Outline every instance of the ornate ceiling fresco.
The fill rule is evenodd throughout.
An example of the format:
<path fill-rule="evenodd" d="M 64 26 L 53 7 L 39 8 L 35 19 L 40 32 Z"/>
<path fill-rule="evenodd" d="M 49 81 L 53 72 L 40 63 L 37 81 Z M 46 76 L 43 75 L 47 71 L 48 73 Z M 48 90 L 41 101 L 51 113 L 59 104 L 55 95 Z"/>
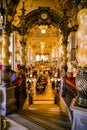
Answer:
<path fill-rule="evenodd" d="M 13 29 L 19 32 L 20 35 L 27 35 L 27 46 L 29 46 L 29 45 L 33 47 L 35 53 L 41 53 L 41 43 L 44 43 L 44 52 L 45 54 L 49 53 L 52 49 L 52 47 L 59 43 L 58 42 L 60 38 L 63 33 L 68 33 L 66 32 L 66 28 L 67 28 L 75 25 L 76 15 L 77 12 L 76 7 L 76 1 L 72 0 L 7 0 L 7 8 L 8 20 L 11 24 L 12 22 L 12 29 Z M 41 25 L 44 26 L 44 25 L 48 27 L 45 28 L 46 33 L 41 33 L 41 31 L 43 27 L 41 29 Z M 5 0 L 2 0 L 3 5 L 5 5 Z M 78 5 L 79 0 L 77 2 Z"/>

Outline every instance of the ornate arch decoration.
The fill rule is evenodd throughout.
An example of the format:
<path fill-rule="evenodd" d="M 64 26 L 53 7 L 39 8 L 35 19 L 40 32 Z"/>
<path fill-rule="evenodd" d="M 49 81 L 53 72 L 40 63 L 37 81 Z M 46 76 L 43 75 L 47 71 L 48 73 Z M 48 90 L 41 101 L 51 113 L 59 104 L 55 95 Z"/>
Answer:
<path fill-rule="evenodd" d="M 60 15 L 59 16 L 57 12 L 53 10 L 48 7 L 40 7 L 40 8 L 33 11 L 29 13 L 25 16 L 25 28 L 26 32 L 29 28 L 31 28 L 37 24 L 39 25 L 44 24 L 50 25 L 51 24 L 57 27 L 58 28 L 60 28 L 61 32 L 63 31 L 65 23 L 64 25 L 64 20 L 63 19 Z"/>

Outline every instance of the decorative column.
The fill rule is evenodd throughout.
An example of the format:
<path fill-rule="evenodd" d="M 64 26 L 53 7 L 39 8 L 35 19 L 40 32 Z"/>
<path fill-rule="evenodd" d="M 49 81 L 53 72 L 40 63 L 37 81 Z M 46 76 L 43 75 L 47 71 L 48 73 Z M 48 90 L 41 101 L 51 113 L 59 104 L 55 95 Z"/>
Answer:
<path fill-rule="evenodd" d="M 77 32 L 77 40 L 78 46 L 76 54 L 76 56 L 78 63 L 78 72 L 76 78 L 76 85 L 78 88 L 78 93 L 77 98 L 78 104 L 84 107 L 87 107 L 87 8 L 83 8 L 85 9 L 80 10 L 77 17 L 79 24 L 79 26 Z"/>
<path fill-rule="evenodd" d="M 61 80 L 62 94 L 63 98 L 64 97 L 64 93 L 65 83 L 67 75 L 67 37 L 64 37 L 62 45 L 62 53 L 61 57 L 62 59 L 61 72 L 61 76 L 62 76 Z"/>
<path fill-rule="evenodd" d="M 25 50 L 26 46 L 25 48 L 26 44 L 26 40 L 25 42 L 24 37 L 23 35 L 20 42 L 21 44 L 21 54 L 22 52 L 21 59 L 22 65 L 25 69 L 26 61 L 25 57 L 26 55 Z"/>
<path fill-rule="evenodd" d="M 72 130 L 86 130 L 87 128 L 87 1 L 85 0 L 84 1 L 82 0 L 79 6 L 81 10 L 78 12 L 77 17 L 78 22 L 79 26 L 77 32 L 77 43 L 76 58 L 78 62 L 78 72 L 76 76 L 76 85 L 78 89 L 77 96 L 73 101 L 71 105 L 71 109 L 73 112 L 73 117 Z M 84 7 L 85 8 L 81 9 L 81 3 L 83 8 Z"/>
<path fill-rule="evenodd" d="M 68 41 L 68 37 L 71 31 L 72 32 L 74 29 L 76 32 L 76 26 L 71 27 L 73 28 L 68 28 L 68 25 L 66 29 L 65 27 L 65 30 L 63 32 L 63 37 L 62 50 L 62 68 L 61 66 L 62 74 L 62 80 L 61 85 L 62 83 L 62 88 L 64 91 L 66 78 L 67 77 L 67 73 L 68 69 L 73 69 L 68 67 L 71 67 L 69 66 L 68 65 L 68 61 L 69 63 L 67 56 L 67 51 Z M 75 46 L 75 41 L 72 41 L 72 43 L 71 47 L 72 45 L 71 50 L 73 53 L 74 54 L 73 56 L 71 52 L 70 56 L 71 54 L 71 58 L 69 58 L 70 61 L 72 57 L 74 61 L 74 57 L 75 53 L 74 55 L 75 51 L 75 49 L 74 44 Z M 64 96 L 64 94 L 62 91 L 62 96 Z M 71 71 L 70 76 L 72 73 Z M 73 38 L 73 40 L 74 40 L 74 39 Z"/>
<path fill-rule="evenodd" d="M 62 77 L 66 77 L 67 75 L 67 41 L 64 41 L 62 45 Z"/>
<path fill-rule="evenodd" d="M 7 20 L 7 8 L 6 6 L 4 10 L 3 6 L 1 2 L 2 9 L 1 7 L 2 10 L 2 14 L 1 14 L 3 18 L 2 31 L 2 83 L 0 87 L 0 89 L 2 92 L 2 100 L 0 106 L 2 116 L 3 115 L 5 115 L 16 109 L 15 103 L 14 90 L 15 87 L 10 84 L 9 72 L 11 68 L 9 61 L 10 57 L 9 47 L 10 45 L 10 37 L 11 25 Z"/>
<path fill-rule="evenodd" d="M 3 37 L 2 52 L 2 67 L 3 65 L 2 70 L 2 84 L 0 88 L 2 92 L 2 96 L 1 109 L 1 113 L 2 115 L 6 115 L 11 112 L 11 111 L 16 110 L 15 101 L 16 101 L 14 93 L 15 86 L 12 86 L 10 83 L 9 72 L 11 68 L 10 64 L 9 63 L 10 54 L 9 49 L 10 42 L 9 40 L 10 36 L 7 31 L 8 30 L 4 30 L 3 28 Z"/>
<path fill-rule="evenodd" d="M 21 86 L 23 91 L 24 101 L 27 95 L 26 90 L 26 75 L 25 77 L 26 70 L 25 69 L 26 65 L 26 61 L 25 57 L 26 55 L 25 50 L 26 46 L 25 48 L 26 42 L 24 39 L 24 37 L 23 35 L 20 43 L 21 43 L 21 54 L 22 52 L 21 59 L 22 57 L 21 62 L 22 62 L 21 69 L 21 71 L 22 69 L 21 74 L 23 78 L 23 81 Z"/>
<path fill-rule="evenodd" d="M 26 57 L 25 58 L 26 62 L 25 60 L 26 66 L 27 68 L 28 66 L 29 58 L 28 53 L 29 55 L 29 49 L 27 43 L 26 44 L 25 51 L 26 49 L 25 53 Z M 27 60 L 26 61 L 26 59 L 27 59 Z"/>
<path fill-rule="evenodd" d="M 74 31 L 73 29 L 73 33 L 72 31 L 68 37 L 68 41 L 67 50 L 67 77 L 76 77 L 77 69 L 76 55 L 76 47 L 75 43 L 76 39 L 75 41 L 76 37 L 75 39 L 76 34 L 76 30 Z"/>
<path fill-rule="evenodd" d="M 69 17 L 67 16 L 67 14 L 66 14 L 66 7 L 65 8 L 63 8 L 63 21 L 62 21 L 62 26 L 60 27 L 63 34 L 63 42 L 62 42 L 62 66 L 61 66 L 61 71 L 62 71 L 62 80 L 61 80 L 62 89 L 64 89 L 64 86 L 65 86 L 65 80 L 67 76 L 67 40 L 68 40 L 68 35 L 69 35 L 69 28 L 68 28 L 68 22 L 67 21 L 68 21 Z M 63 93 L 62 93 L 63 94 Z M 63 96 L 63 95 L 62 96 Z"/>
<path fill-rule="evenodd" d="M 3 29 L 3 35 L 2 33 L 3 36 L 2 41 L 3 39 L 2 50 L 2 66 L 3 64 L 2 71 L 2 81 L 5 86 L 5 87 L 9 87 L 10 82 L 9 75 L 10 67 L 11 67 L 9 63 L 10 55 L 9 48 L 10 44 L 9 37 L 10 39 L 10 34 L 7 33 L 6 30 Z"/>
<path fill-rule="evenodd" d="M 26 55 L 25 50 L 26 41 L 25 38 L 25 34 L 27 34 L 27 29 L 25 27 L 25 11 L 26 11 L 24 7 L 24 3 L 25 4 L 23 1 L 23 6 L 21 10 L 22 13 L 20 17 L 19 15 L 20 21 L 20 26 L 18 30 L 20 31 L 18 32 L 20 35 L 21 40 L 20 38 L 21 50 L 21 74 L 23 78 L 23 83 L 22 81 L 21 87 L 23 91 L 23 94 L 24 98 L 22 101 L 23 103 L 23 100 L 25 100 L 26 96 L 26 79 L 25 72 L 26 62 L 25 55 L 26 57 L 25 53 Z"/>
<path fill-rule="evenodd" d="M 71 54 L 70 56 L 71 50 L 71 36 L 70 34 L 68 38 L 67 51 L 67 77 L 71 77 L 72 70 L 71 59 Z"/>
<path fill-rule="evenodd" d="M 20 28 L 18 29 L 20 29 L 19 33 L 21 36 L 21 40 L 20 41 L 21 45 L 22 57 L 21 56 L 22 60 L 21 58 L 22 62 L 22 67 L 25 68 L 26 61 L 25 58 L 25 53 L 26 55 L 25 50 L 26 40 L 25 39 L 25 35 L 27 32 L 27 31 L 25 27 L 25 11 L 26 11 L 24 7 L 25 3 L 23 1 L 23 6 L 21 10 L 22 13 L 20 17 L 19 15 L 20 21 Z"/>

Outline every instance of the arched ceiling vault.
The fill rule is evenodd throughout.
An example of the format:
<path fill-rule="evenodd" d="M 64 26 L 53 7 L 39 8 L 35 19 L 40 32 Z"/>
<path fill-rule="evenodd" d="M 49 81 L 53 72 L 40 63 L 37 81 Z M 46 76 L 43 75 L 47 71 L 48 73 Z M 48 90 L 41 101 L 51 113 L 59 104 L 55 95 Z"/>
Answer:
<path fill-rule="evenodd" d="M 40 8 L 31 12 L 26 15 L 25 16 L 25 23 L 24 30 L 25 30 L 24 34 L 28 33 L 27 32 L 27 30 L 28 30 L 36 25 L 51 25 L 51 24 L 57 28 L 60 28 L 61 32 L 64 30 L 64 25 L 66 30 L 67 27 L 68 29 L 67 23 L 68 17 L 66 21 L 63 21 L 66 19 L 64 19 L 59 15 L 58 14 L 56 11 L 52 10 L 48 7 L 40 7 Z M 21 34 L 22 34 L 23 29 L 22 31 L 23 25 L 21 22 L 16 26 L 15 27 L 14 29 L 18 31 L 20 35 Z M 48 18 L 43 18 L 43 17 L 47 17 Z"/>
<path fill-rule="evenodd" d="M 48 25 L 52 24 L 56 26 L 56 27 L 60 27 L 60 29 L 63 23 L 63 19 L 55 12 L 49 8 L 42 7 L 38 9 L 33 11 L 33 12 L 30 13 L 26 15 L 25 22 L 26 20 L 26 28 L 30 27 L 30 28 L 37 24 L 39 25 L 43 24 L 42 25 L 46 24 L 45 25 L 47 24 Z M 46 17 L 48 18 L 43 18 Z"/>
<path fill-rule="evenodd" d="M 62 29 L 62 25 L 64 25 L 63 19 L 59 16 L 58 15 L 57 13 L 49 8 L 45 7 L 42 7 L 38 9 L 31 12 L 25 16 L 25 29 L 26 27 L 25 31 L 27 31 L 28 38 L 27 40 L 27 44 L 28 42 L 30 46 L 31 45 L 35 53 L 36 54 L 40 54 L 42 53 L 41 48 L 41 44 L 44 44 L 44 48 L 43 52 L 44 54 L 48 54 L 50 51 L 50 54 L 54 45 L 55 47 L 57 43 L 58 45 L 58 40 L 60 39 L 62 31 L 61 32 L 60 34 L 60 30 Z M 47 25 L 47 29 L 45 34 L 41 34 L 40 26 L 44 25 L 42 26 L 46 25 L 45 26 Z"/>
<path fill-rule="evenodd" d="M 16 3 L 15 0 L 11 1 L 12 0 L 7 0 L 8 7 L 7 12 L 8 16 L 8 20 L 11 24 L 12 22 L 12 29 L 18 31 L 20 35 L 27 34 L 27 42 L 29 46 L 29 44 L 33 47 L 34 51 L 37 50 L 39 54 L 39 52 L 40 52 L 38 48 L 40 48 L 39 46 L 41 42 L 45 42 L 45 48 L 46 52 L 44 53 L 49 53 L 52 48 L 53 45 L 54 47 L 57 42 L 58 44 L 58 41 L 61 35 L 61 33 L 65 35 L 66 32 L 67 34 L 68 24 L 70 20 L 71 26 L 73 26 L 75 22 L 76 13 L 76 9 L 75 0 L 38 0 L 16 0 Z M 47 34 L 42 35 L 40 32 L 40 25 L 47 25 L 48 27 L 46 33 Z M 22 23 L 22 22 L 20 18 L 22 15 L 23 3 L 24 1 L 25 14 L 24 19 L 25 23 Z M 3 0 L 3 3 L 5 3 L 5 0 Z"/>
<path fill-rule="evenodd" d="M 67 24 L 67 22 L 68 18 L 67 20 L 63 18 L 59 15 L 58 14 L 57 12 L 53 10 L 48 7 L 40 7 L 40 8 L 31 12 L 26 15 L 25 16 L 25 24 L 24 29 L 22 24 L 20 24 L 17 28 L 20 35 L 25 34 L 27 34 L 28 38 L 27 39 L 27 43 L 28 47 L 30 44 L 33 49 L 35 53 L 36 54 L 40 54 L 42 53 L 41 50 L 41 43 L 44 43 L 44 49 L 43 53 L 45 54 L 47 54 L 52 51 L 53 46 L 55 46 L 57 42 L 57 44 L 59 44 L 58 41 L 60 38 L 62 33 L 64 33 L 68 27 Z M 41 36 L 40 28 L 41 25 L 46 25 L 48 26 L 46 32 L 47 33 L 43 35 L 43 33 Z"/>

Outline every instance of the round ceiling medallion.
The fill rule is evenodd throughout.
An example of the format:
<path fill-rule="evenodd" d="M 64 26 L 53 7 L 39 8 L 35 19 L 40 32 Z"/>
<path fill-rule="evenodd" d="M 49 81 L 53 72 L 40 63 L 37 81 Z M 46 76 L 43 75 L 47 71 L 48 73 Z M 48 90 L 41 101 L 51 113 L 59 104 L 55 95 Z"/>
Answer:
<path fill-rule="evenodd" d="M 42 13 L 41 16 L 41 18 L 45 20 L 45 18 L 46 20 L 48 16 L 47 13 Z"/>

